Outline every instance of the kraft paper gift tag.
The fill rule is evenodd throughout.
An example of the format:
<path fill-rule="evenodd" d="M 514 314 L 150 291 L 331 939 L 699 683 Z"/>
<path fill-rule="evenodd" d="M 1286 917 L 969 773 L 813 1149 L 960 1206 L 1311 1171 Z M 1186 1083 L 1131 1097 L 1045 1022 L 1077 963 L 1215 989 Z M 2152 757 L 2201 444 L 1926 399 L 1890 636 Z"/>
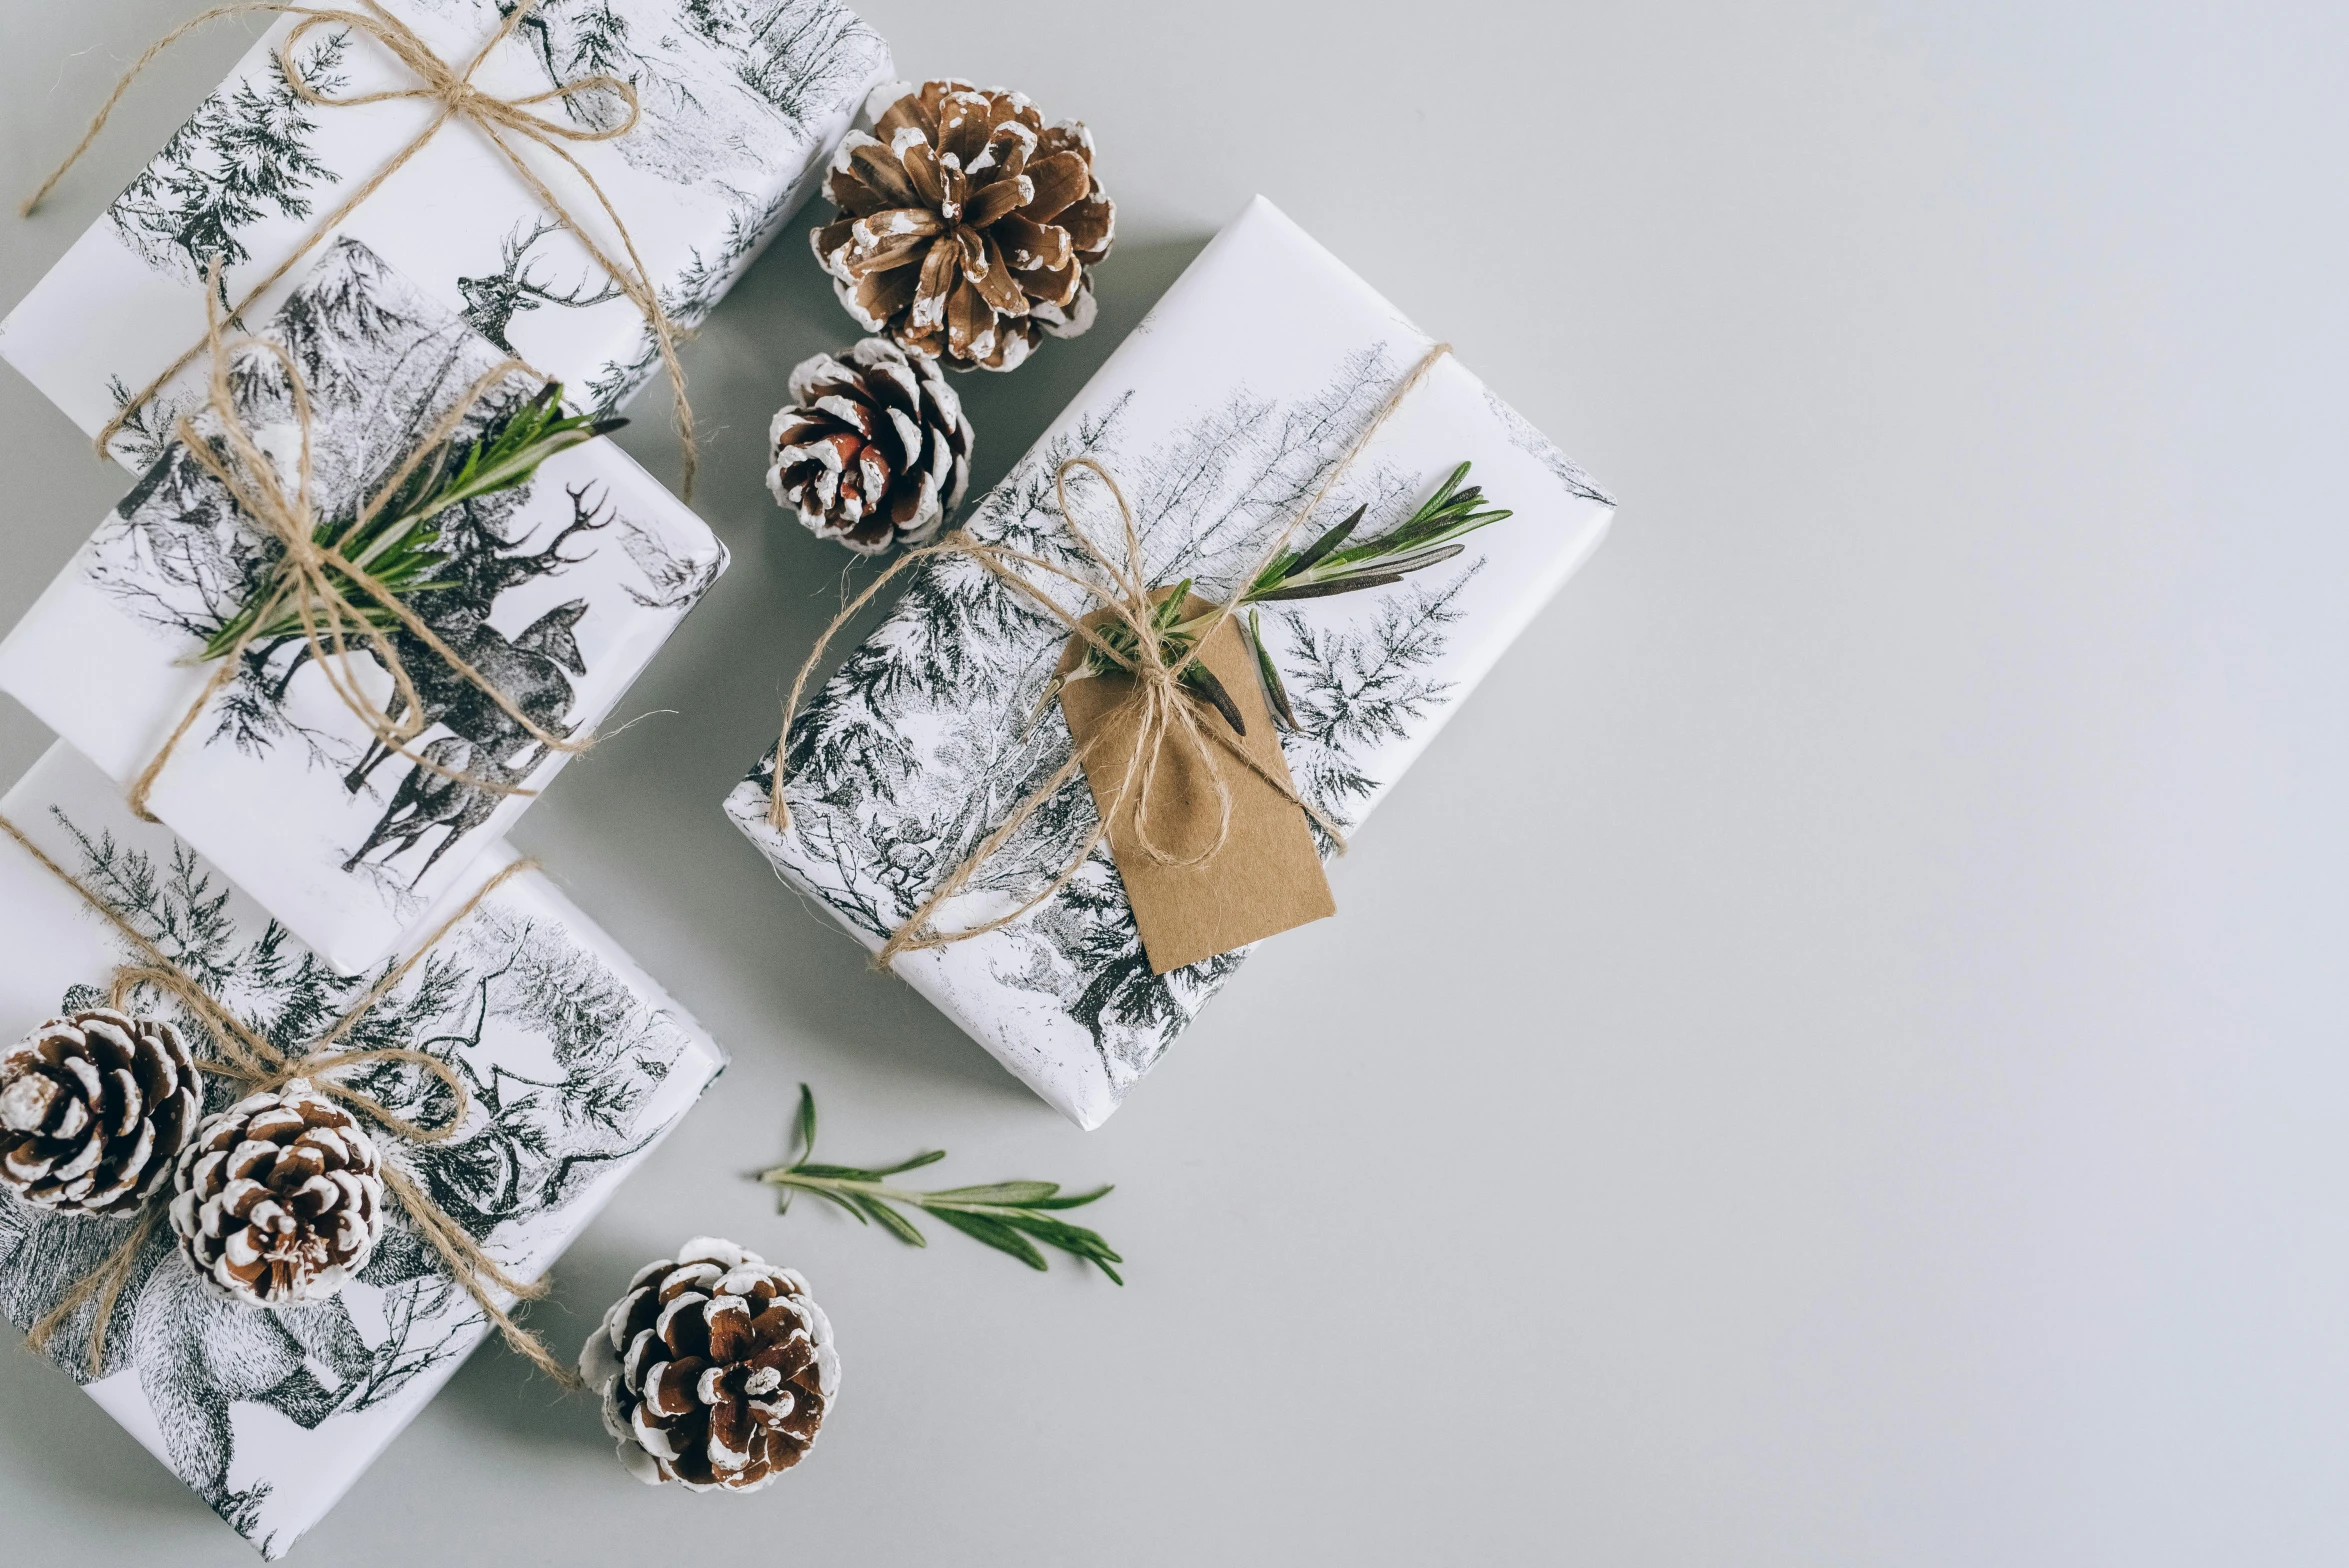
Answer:
<path fill-rule="evenodd" d="M 1141 721 L 1132 678 L 1109 672 L 1070 680 L 1061 690 L 1061 704 L 1076 745 L 1081 748 L 1096 808 L 1109 823 L 1109 845 L 1127 892 L 1152 973 L 1162 975 L 1335 913 L 1334 902 L 1306 817 L 1297 803 L 1210 738 L 1207 748 L 1232 800 L 1228 831 L 1223 845 L 1194 864 L 1166 864 L 1143 846 L 1135 823 L 1144 797 L 1143 769 L 1130 767 Z M 1148 780 L 1150 838 L 1169 856 L 1186 861 L 1213 844 L 1221 806 L 1201 752 L 1171 728 Z M 1196 704 L 1203 731 L 1220 731 L 1282 787 L 1293 788 L 1253 659 L 1234 620 L 1227 618 L 1203 644 L 1199 661 L 1219 680 L 1242 714 L 1246 733 L 1234 736 L 1225 717 L 1203 704 Z M 1074 637 L 1060 667 L 1064 676 L 1078 667 L 1089 645 Z M 1186 602 L 1186 619 L 1209 613 L 1215 606 L 1193 594 Z M 1093 625 L 1113 613 L 1104 611 L 1085 619 Z"/>

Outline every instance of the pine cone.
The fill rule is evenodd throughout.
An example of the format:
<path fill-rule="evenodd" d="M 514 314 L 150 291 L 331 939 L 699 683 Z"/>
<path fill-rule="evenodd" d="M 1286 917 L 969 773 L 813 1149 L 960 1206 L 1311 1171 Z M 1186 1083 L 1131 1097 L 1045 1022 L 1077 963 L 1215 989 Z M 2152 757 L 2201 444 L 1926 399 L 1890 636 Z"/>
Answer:
<path fill-rule="evenodd" d="M 197 1274 L 236 1300 L 273 1307 L 327 1299 L 363 1265 L 381 1232 L 383 1189 L 375 1143 L 349 1112 L 296 1078 L 275 1091 L 254 1094 L 207 1119 L 179 1158 L 171 1222 Z"/>
<path fill-rule="evenodd" d="M 845 307 L 869 331 L 885 333 L 911 352 L 993 370 L 1014 369 L 1046 332 L 1069 338 L 1089 328 L 1095 312 L 1088 269 L 1106 257 L 1113 239 L 1114 207 L 1093 175 L 1094 146 L 1084 125 L 1068 120 L 1049 127 L 1023 94 L 937 79 L 918 88 L 889 83 L 871 95 L 874 133 L 851 132 L 832 161 L 829 187 L 837 218 L 811 232 L 811 243 Z"/>
<path fill-rule="evenodd" d="M 801 1460 L 833 1404 L 840 1370 L 829 1323 L 800 1275 L 718 1238 L 689 1240 L 675 1260 L 662 1259 L 640 1270 L 583 1348 L 579 1365 L 583 1378 L 602 1392 L 604 1422 L 627 1469 L 649 1485 L 676 1479 L 694 1490 L 755 1489 Z"/>
<path fill-rule="evenodd" d="M 170 1025 L 159 1019 L 135 1019 L 110 1009 L 90 1009 L 45 1023 L 0 1058 L 0 1180 L 32 1204 L 67 1213 L 109 1214 L 135 1209 L 167 1177 L 202 1109 L 202 1086 L 194 1061 Z"/>
<path fill-rule="evenodd" d="M 793 371 L 788 388 L 793 402 L 777 413 L 769 433 L 774 456 L 766 481 L 779 503 L 797 510 L 800 520 L 821 538 L 836 539 L 858 554 L 878 554 L 896 543 L 917 543 L 929 539 L 966 490 L 974 433 L 955 393 L 934 361 L 908 353 L 886 338 L 862 339 L 841 358 L 819 353 Z"/>

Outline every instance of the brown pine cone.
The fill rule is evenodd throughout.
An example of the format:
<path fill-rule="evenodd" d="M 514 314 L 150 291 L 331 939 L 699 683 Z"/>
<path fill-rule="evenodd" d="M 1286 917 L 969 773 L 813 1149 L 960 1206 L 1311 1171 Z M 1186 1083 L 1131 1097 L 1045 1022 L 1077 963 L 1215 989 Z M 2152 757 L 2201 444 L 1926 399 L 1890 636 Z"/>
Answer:
<path fill-rule="evenodd" d="M 179 1158 L 170 1222 L 198 1276 L 240 1302 L 273 1307 L 323 1300 L 335 1294 L 364 1263 L 381 1232 L 383 1189 L 375 1143 L 353 1115 L 299 1078 L 275 1091 L 256 1093 L 206 1120 Z"/>
<path fill-rule="evenodd" d="M 694 1490 L 758 1488 L 801 1460 L 836 1397 L 840 1369 L 828 1320 L 810 1297 L 805 1279 L 725 1240 L 705 1237 L 689 1240 L 675 1260 L 661 1259 L 641 1269 L 581 1350 L 581 1377 L 602 1393 L 604 1421 L 628 1470 L 649 1485 L 674 1480 Z"/>
<path fill-rule="evenodd" d="M 33 1204 L 65 1213 L 108 1214 L 134 1209 L 166 1179 L 201 1111 L 202 1087 L 196 1066 L 171 1026 L 160 1019 L 135 1019 L 110 1009 L 91 1009 L 48 1021 L 0 1058 L 0 1181 Z"/>
<path fill-rule="evenodd" d="M 864 338 L 840 357 L 821 353 L 799 364 L 789 380 L 791 403 L 776 414 L 769 434 L 774 458 L 766 479 L 779 504 L 795 508 L 801 521 L 821 538 L 834 539 L 860 554 L 877 554 L 896 544 L 928 540 L 964 496 L 975 432 L 936 362 L 907 352 L 886 338 Z"/>
<path fill-rule="evenodd" d="M 1084 125 L 1068 120 L 1048 127 L 1024 94 L 935 79 L 917 89 L 890 83 L 872 94 L 873 134 L 851 132 L 833 160 L 828 191 L 839 210 L 834 221 L 811 232 L 811 243 L 845 307 L 868 331 L 884 333 L 909 350 L 963 367 L 1014 369 L 1045 333 L 1071 338 L 1090 327 L 1095 312 L 1088 269 L 1106 257 L 1113 239 L 1114 207 L 1093 174 L 1094 146 Z"/>

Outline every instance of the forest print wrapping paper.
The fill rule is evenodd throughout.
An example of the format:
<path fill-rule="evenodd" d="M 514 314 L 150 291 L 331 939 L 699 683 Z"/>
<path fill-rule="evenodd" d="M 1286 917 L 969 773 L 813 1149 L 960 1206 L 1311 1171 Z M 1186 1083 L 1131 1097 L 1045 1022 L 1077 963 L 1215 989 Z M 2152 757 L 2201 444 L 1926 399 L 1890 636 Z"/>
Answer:
<path fill-rule="evenodd" d="M 1201 595 L 1224 600 L 1432 342 L 1261 197 L 1215 238 L 1007 478 L 966 519 L 975 536 L 1078 566 L 1053 500 L 1055 472 L 1066 458 L 1088 454 L 1114 472 L 1137 513 L 1151 583 L 1193 578 Z M 799 716 L 790 735 L 787 836 L 767 824 L 773 759 L 764 757 L 726 802 L 727 812 L 787 879 L 871 949 L 1068 757 L 1069 734 L 1056 706 L 1030 722 L 1068 636 L 1063 627 L 968 560 L 947 556 L 916 568 L 901 602 Z M 1302 796 L 1347 829 L 1359 825 L 1468 692 L 1604 537 L 1613 505 L 1585 473 L 1451 357 L 1400 406 L 1323 503 L 1302 542 L 1365 502 L 1364 538 L 1395 525 L 1464 458 L 1492 503 L 1516 514 L 1467 537 L 1465 554 L 1383 589 L 1266 608 L 1262 626 L 1299 721 L 1283 752 Z M 1253 949 L 1152 976 L 1116 868 L 1103 847 L 1067 888 L 1019 922 L 983 937 L 898 958 L 895 969 L 1029 1086 L 1083 1127 L 1099 1126 Z M 1098 821 L 1081 775 L 1054 796 L 941 914 L 942 929 L 957 929 L 1016 907 L 1071 856 Z M 1104 545 L 1118 537 L 1115 507 L 1081 472 L 1071 483 L 1085 522 Z M 1061 588 L 1065 609 L 1091 609 Z"/>
<path fill-rule="evenodd" d="M 471 1103 L 461 1131 L 442 1143 L 381 1145 L 517 1280 L 541 1276 L 724 1066 L 716 1043 L 539 872 L 523 872 L 491 892 L 352 1033 L 351 1045 L 413 1047 L 446 1061 L 466 1084 Z M 352 1284 L 328 1301 L 279 1311 L 244 1309 L 203 1288 L 164 1225 L 156 1229 L 116 1310 L 97 1377 L 87 1367 L 91 1309 L 69 1318 L 49 1347 L 58 1366 L 266 1557 L 277 1557 L 326 1512 L 492 1330 L 393 1204 L 383 1238 Z M 336 974 L 167 829 L 135 820 L 106 776 L 61 743 L 0 801 L 8 818 L 216 997 L 282 1049 L 297 1053 L 379 978 Z M 114 967 L 137 956 L 97 913 L 14 843 L 0 843 L 0 1027 L 13 1039 L 50 1016 L 102 1003 Z M 127 1220 L 57 1215 L 0 1190 L 0 1312 L 21 1328 L 36 1320 L 115 1245 Z M 399 1114 L 428 1122 L 445 1111 L 445 1088 L 409 1063 L 382 1063 L 346 1078 Z M 205 1025 L 181 1003 L 150 998 L 201 1057 L 212 1050 Z M 452 910 L 514 858 L 501 844 L 452 895 Z M 241 1093 L 230 1081 L 206 1077 L 207 1112 L 223 1108 Z"/>
<path fill-rule="evenodd" d="M 670 317 L 686 330 L 699 323 L 811 192 L 871 87 L 892 75 L 887 44 L 839 0 L 543 0 L 473 78 L 497 97 L 519 98 L 600 73 L 631 81 L 643 112 L 637 128 L 609 142 L 566 144 L 618 209 Z M 282 17 L 0 327 L 0 353 L 93 437 L 139 389 L 203 337 L 205 262 L 218 254 L 231 300 L 275 269 L 306 233 L 427 125 L 435 106 L 420 99 L 344 107 L 312 106 L 293 95 L 273 52 L 295 19 Z M 473 126 L 451 122 L 339 225 L 494 342 L 567 385 L 581 405 L 614 409 L 658 369 L 657 351 L 641 315 Z M 295 64 L 307 82 L 335 97 L 409 88 L 416 82 L 374 40 L 329 26 L 305 34 Z M 507 0 L 382 0 L 448 62 L 470 60 L 510 11 Z M 135 471 L 147 467 L 196 384 L 185 373 L 112 440 L 114 455 Z M 610 256 L 625 255 L 591 191 L 544 149 L 524 146 L 524 157 Z M 541 106 L 588 129 L 617 124 L 624 106 L 608 92 Z M 252 308 L 264 320 L 302 273 L 300 266 Z"/>
<path fill-rule="evenodd" d="M 240 656 L 236 675 L 174 749 L 149 795 L 150 808 L 327 961 L 348 973 L 377 963 L 530 803 L 567 760 L 407 631 L 391 633 L 425 710 L 407 756 L 390 754 L 339 697 L 300 635 L 257 640 Z M 421 620 L 545 732 L 562 738 L 591 732 L 727 563 L 726 550 L 705 525 L 609 440 L 594 440 L 547 459 L 528 483 L 441 513 L 439 587 L 406 600 Z M 143 771 L 201 691 L 214 665 L 182 662 L 234 614 L 277 559 L 278 548 L 175 439 L 0 645 L 0 685 L 123 785 Z M 292 358 L 310 395 L 314 510 L 324 519 L 346 518 L 394 473 L 468 388 L 506 356 L 355 240 L 330 244 L 263 333 Z M 251 347 L 237 357 L 231 386 L 243 425 L 282 467 L 299 461 L 290 385 L 275 357 Z M 363 647 L 344 666 L 393 718 L 406 717 L 383 662 Z M 536 380 L 520 375 L 459 426 L 468 435 Z"/>

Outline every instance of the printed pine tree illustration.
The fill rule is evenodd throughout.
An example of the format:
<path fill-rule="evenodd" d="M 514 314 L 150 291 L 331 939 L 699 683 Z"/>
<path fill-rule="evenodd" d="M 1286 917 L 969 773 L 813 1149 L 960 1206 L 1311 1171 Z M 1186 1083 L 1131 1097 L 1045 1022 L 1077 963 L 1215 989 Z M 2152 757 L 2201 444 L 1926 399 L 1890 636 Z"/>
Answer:
<path fill-rule="evenodd" d="M 592 75 L 607 75 L 643 88 L 652 69 L 648 60 L 630 45 L 630 25 L 609 0 L 550 0 L 534 7 L 518 26 L 516 35 L 535 53 L 550 85 L 564 85 Z M 577 121 L 602 130 L 618 125 L 626 107 L 614 93 L 569 93 L 560 100 L 562 111 Z M 500 18 L 512 15 L 518 0 L 498 0 Z"/>
<path fill-rule="evenodd" d="M 1279 662 L 1298 725 L 1282 736 L 1284 757 L 1302 795 L 1343 827 L 1352 824 L 1351 806 L 1374 793 L 1380 783 L 1363 771 L 1358 759 L 1371 748 L 1403 737 L 1451 688 L 1418 672 L 1442 653 L 1445 627 L 1461 618 L 1453 602 L 1482 566 L 1479 562 L 1439 588 L 1405 585 L 1381 600 L 1369 625 L 1317 628 L 1307 614 L 1293 609 L 1279 617 L 1288 642 Z"/>
<path fill-rule="evenodd" d="M 238 234 L 271 213 L 295 221 L 312 215 L 314 187 L 340 178 L 311 152 L 309 140 L 317 131 L 313 108 L 295 95 L 274 55 L 263 75 L 206 100 L 108 210 L 119 233 L 153 267 L 182 277 L 199 278 L 214 255 L 228 268 L 248 260 L 251 253 Z M 303 76 L 317 91 L 331 92 L 347 84 L 337 72 L 350 42 L 347 31 L 319 37 L 296 61 Z"/>
<path fill-rule="evenodd" d="M 836 4 L 789 0 L 687 0 L 684 16 L 688 26 L 736 58 L 735 73 L 750 89 L 791 119 L 803 121 L 812 107 L 830 105 L 842 90 L 870 77 L 881 52 L 880 38 L 852 12 Z"/>

